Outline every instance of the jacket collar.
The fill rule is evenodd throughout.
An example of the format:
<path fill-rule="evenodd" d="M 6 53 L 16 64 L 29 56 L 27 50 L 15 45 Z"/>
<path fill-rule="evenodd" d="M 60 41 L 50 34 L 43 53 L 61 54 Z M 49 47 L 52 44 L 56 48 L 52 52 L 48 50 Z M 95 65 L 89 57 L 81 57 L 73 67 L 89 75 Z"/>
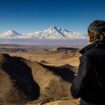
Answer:
<path fill-rule="evenodd" d="M 79 51 L 82 55 L 83 54 L 87 51 L 94 48 L 98 48 L 105 49 L 105 42 L 99 41 L 97 42 L 96 42 L 92 44 L 88 45 Z"/>

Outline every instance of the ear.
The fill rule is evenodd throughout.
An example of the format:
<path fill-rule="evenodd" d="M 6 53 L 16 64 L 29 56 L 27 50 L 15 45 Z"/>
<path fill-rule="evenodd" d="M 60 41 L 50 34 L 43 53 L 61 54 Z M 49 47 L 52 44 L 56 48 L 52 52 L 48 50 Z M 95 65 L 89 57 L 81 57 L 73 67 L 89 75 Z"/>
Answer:
<path fill-rule="evenodd" d="M 91 39 L 89 35 L 88 38 L 88 43 L 91 44 Z"/>

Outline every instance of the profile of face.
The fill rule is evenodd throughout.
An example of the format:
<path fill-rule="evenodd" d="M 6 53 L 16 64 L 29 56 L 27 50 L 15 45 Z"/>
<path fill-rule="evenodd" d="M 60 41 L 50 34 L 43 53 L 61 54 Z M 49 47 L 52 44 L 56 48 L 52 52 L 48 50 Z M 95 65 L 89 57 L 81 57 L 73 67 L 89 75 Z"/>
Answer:
<path fill-rule="evenodd" d="M 91 39 L 90 41 L 90 36 L 88 36 L 88 44 L 92 44 Z"/>
<path fill-rule="evenodd" d="M 88 37 L 88 41 L 90 45 L 91 44 L 97 41 L 100 41 L 105 40 L 105 36 L 104 38 L 105 34 L 105 20 L 95 20 L 89 25 L 88 30 L 88 35 L 89 33 Z M 91 36 L 90 37 L 90 35 L 91 35 Z M 93 35 L 93 36 L 92 37 L 92 35 Z"/>

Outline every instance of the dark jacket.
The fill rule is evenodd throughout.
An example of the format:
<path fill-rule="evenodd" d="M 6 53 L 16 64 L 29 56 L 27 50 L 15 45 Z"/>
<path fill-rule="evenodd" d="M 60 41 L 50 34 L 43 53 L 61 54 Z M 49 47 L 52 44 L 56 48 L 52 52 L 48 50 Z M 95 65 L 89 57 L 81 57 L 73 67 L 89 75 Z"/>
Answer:
<path fill-rule="evenodd" d="M 77 76 L 76 77 L 73 81 L 71 88 L 71 93 L 74 98 L 79 98 L 80 96 L 81 100 L 80 105 L 105 105 L 105 43 L 101 42 L 96 42 L 96 43 L 89 45 L 82 49 L 80 52 L 82 55 L 80 58 L 80 64 L 78 70 Z"/>

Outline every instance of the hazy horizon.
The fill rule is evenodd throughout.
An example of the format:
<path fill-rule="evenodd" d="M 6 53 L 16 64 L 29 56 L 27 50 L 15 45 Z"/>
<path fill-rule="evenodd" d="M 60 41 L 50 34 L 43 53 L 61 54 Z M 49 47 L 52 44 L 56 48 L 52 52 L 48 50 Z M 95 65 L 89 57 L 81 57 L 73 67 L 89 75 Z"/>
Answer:
<path fill-rule="evenodd" d="M 87 39 L 83 40 L 79 39 L 80 40 L 73 40 L 67 39 L 69 40 L 65 39 L 67 40 L 60 39 L 56 40 L 50 39 L 14 39 L 16 40 L 12 39 L 2 39 L 1 41 L 0 39 L 0 44 L 12 44 L 23 45 L 27 45 L 41 47 L 46 47 L 44 46 L 49 47 L 83 47 L 87 45 L 88 44 L 88 40 Z"/>

